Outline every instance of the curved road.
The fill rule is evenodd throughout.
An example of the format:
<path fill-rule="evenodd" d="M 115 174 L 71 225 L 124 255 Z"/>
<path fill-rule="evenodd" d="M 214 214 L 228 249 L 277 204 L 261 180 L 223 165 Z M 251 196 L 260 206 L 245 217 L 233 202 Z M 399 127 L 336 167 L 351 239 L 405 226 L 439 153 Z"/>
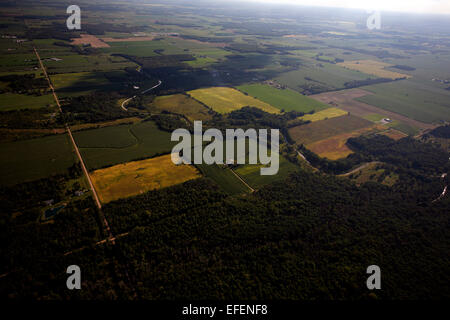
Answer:
<path fill-rule="evenodd" d="M 125 111 L 128 111 L 127 107 L 126 109 L 125 106 L 126 104 L 133 99 L 134 99 L 138 96 L 136 95 L 132 97 L 127 99 L 121 104 L 121 108 Z M 156 85 L 150 88 L 145 90 L 141 93 L 142 95 L 147 93 L 149 91 L 154 89 L 158 87 L 163 83 L 161 82 L 163 81 L 159 80 L 159 83 Z"/>

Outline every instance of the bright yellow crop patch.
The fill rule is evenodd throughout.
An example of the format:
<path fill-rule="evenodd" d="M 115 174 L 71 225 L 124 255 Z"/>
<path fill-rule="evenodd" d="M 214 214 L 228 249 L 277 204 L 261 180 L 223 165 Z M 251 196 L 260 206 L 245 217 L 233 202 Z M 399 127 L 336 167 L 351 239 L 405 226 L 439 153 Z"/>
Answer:
<path fill-rule="evenodd" d="M 262 101 L 246 95 L 235 89 L 227 87 L 212 87 L 210 88 L 193 90 L 188 92 L 189 95 L 219 113 L 225 114 L 242 108 L 242 107 L 249 106 L 258 108 L 269 113 L 280 113 L 280 110 Z"/>
<path fill-rule="evenodd" d="M 102 169 L 97 170 L 91 173 L 91 178 L 101 202 L 106 203 L 115 200 L 141 194 L 151 190 L 167 187 L 178 184 L 201 177 L 201 175 L 195 167 L 188 165 L 177 165 L 173 164 L 170 154 L 155 158 L 125 163 Z"/>
<path fill-rule="evenodd" d="M 301 117 L 300 118 L 300 119 L 313 122 L 323 120 L 329 119 L 342 116 L 348 114 L 348 112 L 338 108 L 330 108 L 320 111 L 316 112 L 312 114 L 307 114 Z"/>
<path fill-rule="evenodd" d="M 383 78 L 389 78 L 394 80 L 396 79 L 411 78 L 410 75 L 400 73 L 387 70 L 384 68 L 392 66 L 392 65 L 385 63 L 377 61 L 371 60 L 357 60 L 353 61 L 347 61 L 337 64 L 346 68 L 359 71 L 368 74 L 374 75 Z"/>

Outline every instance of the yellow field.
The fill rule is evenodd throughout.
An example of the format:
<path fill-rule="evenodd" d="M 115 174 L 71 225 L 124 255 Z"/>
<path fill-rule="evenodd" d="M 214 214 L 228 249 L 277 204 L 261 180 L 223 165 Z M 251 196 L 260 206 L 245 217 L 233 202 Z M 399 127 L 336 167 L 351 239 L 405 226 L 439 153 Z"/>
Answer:
<path fill-rule="evenodd" d="M 122 164 L 103 169 L 97 170 L 91 173 L 91 178 L 101 202 L 106 203 L 115 200 L 141 194 L 151 190 L 167 187 L 178 184 L 201 177 L 201 175 L 194 166 L 186 165 L 175 165 L 171 160 L 171 154 L 154 158 Z"/>
<path fill-rule="evenodd" d="M 373 75 L 384 78 L 389 78 L 394 80 L 397 79 L 407 78 L 411 78 L 410 75 L 393 72 L 385 69 L 386 67 L 390 67 L 392 65 L 385 63 L 381 62 L 372 60 L 356 60 L 354 61 L 348 61 L 337 64 L 341 66 L 352 70 L 356 70 L 364 73 Z"/>
<path fill-rule="evenodd" d="M 166 110 L 174 113 L 181 114 L 185 116 L 191 121 L 202 120 L 202 121 L 211 119 L 213 117 L 209 114 L 210 110 L 201 104 L 197 101 L 185 95 L 181 94 L 174 94 L 176 95 L 162 96 L 157 97 L 153 102 L 153 105 L 162 110 Z"/>
<path fill-rule="evenodd" d="M 379 125 L 374 125 L 374 126 L 366 128 L 361 129 L 347 133 L 340 134 L 335 136 L 306 145 L 308 149 L 323 158 L 326 158 L 330 160 L 336 160 L 344 158 L 353 153 L 352 150 L 347 147 L 346 143 L 349 138 L 356 137 L 366 133 L 375 132 L 386 130 L 386 127 Z"/>
<path fill-rule="evenodd" d="M 332 107 L 334 108 L 330 108 L 320 111 L 316 112 L 313 114 L 307 114 L 299 118 L 306 121 L 316 122 L 314 121 L 317 121 L 324 120 L 341 116 L 348 114 L 348 112 L 338 108 Z"/>
<path fill-rule="evenodd" d="M 270 113 L 280 113 L 280 110 L 266 103 L 246 95 L 235 89 L 226 87 L 212 87 L 212 88 L 192 90 L 188 92 L 189 95 L 213 109 L 215 111 L 223 114 L 240 109 L 245 106 L 250 106 L 255 107 Z"/>

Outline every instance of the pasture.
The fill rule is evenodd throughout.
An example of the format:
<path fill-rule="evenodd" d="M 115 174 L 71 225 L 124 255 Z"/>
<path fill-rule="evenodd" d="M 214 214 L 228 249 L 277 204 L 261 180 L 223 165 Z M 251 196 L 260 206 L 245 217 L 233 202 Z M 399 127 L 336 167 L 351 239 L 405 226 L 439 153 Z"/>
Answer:
<path fill-rule="evenodd" d="M 246 106 L 250 106 L 258 108 L 266 112 L 273 113 L 279 113 L 280 111 L 276 108 L 266 103 L 246 95 L 235 89 L 227 87 L 212 87 L 210 88 L 193 90 L 188 92 L 190 96 L 208 106 L 215 111 L 223 114 L 231 112 L 231 111 L 240 109 Z"/>
<path fill-rule="evenodd" d="M 36 180 L 48 177 L 52 175 L 65 173 L 67 169 L 75 163 L 75 158 L 70 141 L 66 134 L 61 134 L 35 139 L 12 142 L 0 143 L 0 148 L 2 151 L 0 154 L 0 185 L 12 185 L 23 182 Z"/>
<path fill-rule="evenodd" d="M 169 112 L 183 115 L 192 122 L 198 120 L 202 120 L 202 121 L 211 119 L 212 117 L 210 113 L 210 110 L 197 101 L 185 95 L 181 94 L 177 94 L 173 95 L 165 96 L 160 96 L 156 98 L 151 104 L 161 110 L 169 111 Z"/>
<path fill-rule="evenodd" d="M 170 133 L 159 130 L 153 122 L 148 121 L 133 124 L 129 124 L 75 132 L 73 134 L 89 170 L 93 170 L 126 162 L 152 157 L 156 155 L 169 153 L 176 142 L 169 141 L 171 137 Z"/>
<path fill-rule="evenodd" d="M 267 103 L 274 107 L 286 112 L 293 111 L 303 112 L 306 113 L 312 111 L 319 111 L 328 108 L 328 106 L 290 89 L 286 89 L 282 90 L 268 85 L 256 84 L 252 84 L 248 85 L 238 86 L 237 89 L 250 95 L 257 99 Z"/>
<path fill-rule="evenodd" d="M 305 145 L 341 134 L 350 132 L 372 126 L 372 122 L 352 115 L 346 115 L 340 117 L 324 120 L 309 123 L 309 124 L 297 126 L 289 129 L 289 133 L 291 137 L 296 143 Z"/>
<path fill-rule="evenodd" d="M 178 165 L 173 164 L 170 154 L 145 160 L 125 163 L 94 171 L 90 175 L 101 202 L 105 203 L 119 199 L 138 195 L 148 191 L 168 187 L 201 177 L 201 175 L 195 167 L 188 165 Z"/>

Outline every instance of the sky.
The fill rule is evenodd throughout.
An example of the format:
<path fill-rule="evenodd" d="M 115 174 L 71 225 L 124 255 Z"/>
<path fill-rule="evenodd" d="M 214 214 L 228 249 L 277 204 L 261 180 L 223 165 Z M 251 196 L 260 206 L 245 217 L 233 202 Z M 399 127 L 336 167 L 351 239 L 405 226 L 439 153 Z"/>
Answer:
<path fill-rule="evenodd" d="M 260 2 L 283 3 L 287 3 L 314 6 L 342 7 L 347 8 L 357 8 L 371 10 L 377 9 L 384 11 L 410 12 L 419 13 L 437 13 L 450 14 L 450 0 L 248 0 L 246 1 Z"/>

